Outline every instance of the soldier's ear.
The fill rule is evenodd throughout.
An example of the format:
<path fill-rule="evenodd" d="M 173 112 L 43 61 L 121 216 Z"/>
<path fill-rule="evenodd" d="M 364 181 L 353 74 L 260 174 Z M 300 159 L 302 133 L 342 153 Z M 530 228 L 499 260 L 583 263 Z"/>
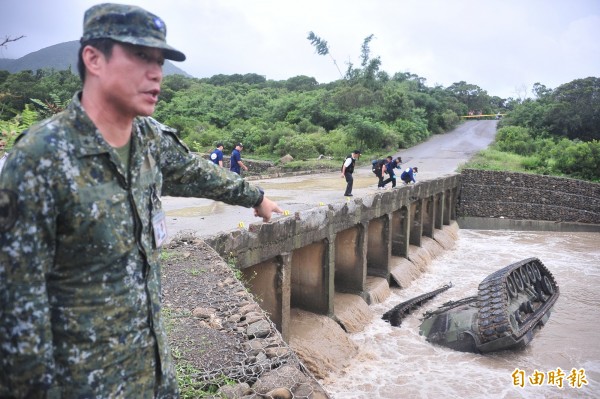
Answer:
<path fill-rule="evenodd" d="M 87 45 L 82 51 L 82 59 L 86 69 L 86 76 L 91 75 L 97 76 L 100 72 L 104 63 L 106 62 L 106 58 L 102 52 L 94 47 Z"/>

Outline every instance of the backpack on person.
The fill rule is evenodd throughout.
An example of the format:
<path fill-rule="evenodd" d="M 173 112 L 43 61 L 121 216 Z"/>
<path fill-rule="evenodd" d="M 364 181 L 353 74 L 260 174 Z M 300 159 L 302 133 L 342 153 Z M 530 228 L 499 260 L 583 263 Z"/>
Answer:
<path fill-rule="evenodd" d="M 383 165 L 384 165 L 386 160 L 384 159 L 377 160 L 376 158 L 376 160 L 372 160 L 372 172 L 377 175 L 382 169 Z"/>

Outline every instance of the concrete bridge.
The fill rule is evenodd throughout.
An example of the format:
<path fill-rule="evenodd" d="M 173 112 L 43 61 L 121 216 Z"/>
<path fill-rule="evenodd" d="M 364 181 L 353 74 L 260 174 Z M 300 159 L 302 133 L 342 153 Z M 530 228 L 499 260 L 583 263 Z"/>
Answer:
<path fill-rule="evenodd" d="M 372 301 L 366 288 L 367 276 L 381 277 L 390 282 L 393 271 L 389 264 L 391 256 L 407 257 L 410 245 L 420 246 L 422 237 L 435 238 L 435 233 L 456 219 L 457 198 L 460 176 L 454 175 L 391 190 L 375 193 L 343 203 L 319 207 L 294 214 L 267 224 L 251 224 L 249 228 L 220 234 L 204 240 L 225 258 L 235 256 L 237 265 L 248 279 L 252 279 L 253 293 L 260 298 L 262 308 L 267 311 L 285 339 L 289 336 L 290 308 L 296 308 L 323 315 L 333 315 L 334 297 L 336 292 L 356 294 L 363 298 L 369 305 Z"/>
<path fill-rule="evenodd" d="M 287 341 L 289 334 L 290 310 L 294 308 L 334 317 L 334 293 L 350 293 L 362 297 L 368 305 L 374 303 L 366 284 L 370 277 L 383 278 L 389 283 L 394 283 L 395 271 L 390 261 L 392 256 L 409 258 L 409 246 L 420 247 L 425 236 L 435 240 L 436 233 L 458 220 L 463 228 L 547 230 L 556 231 L 600 231 L 600 185 L 578 180 L 517 173 L 467 170 L 461 173 L 404 186 L 388 191 L 373 192 L 342 203 L 336 203 L 301 211 L 266 224 L 260 223 L 251 224 L 248 228 L 222 233 L 204 240 L 224 258 L 236 257 L 235 262 L 251 285 L 253 292 Z"/>

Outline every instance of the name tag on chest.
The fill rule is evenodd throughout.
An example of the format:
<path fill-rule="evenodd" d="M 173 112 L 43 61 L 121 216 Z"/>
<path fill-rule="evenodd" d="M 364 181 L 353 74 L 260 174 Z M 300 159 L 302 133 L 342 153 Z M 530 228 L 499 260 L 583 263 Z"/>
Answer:
<path fill-rule="evenodd" d="M 161 247 L 167 237 L 166 214 L 162 211 L 153 216 L 152 222 L 154 234 L 155 244 L 157 248 Z"/>

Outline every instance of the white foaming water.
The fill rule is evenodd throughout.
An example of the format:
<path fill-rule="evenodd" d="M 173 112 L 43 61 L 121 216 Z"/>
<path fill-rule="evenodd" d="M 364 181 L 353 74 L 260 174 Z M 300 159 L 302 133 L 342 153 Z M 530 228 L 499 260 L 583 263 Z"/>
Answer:
<path fill-rule="evenodd" d="M 460 230 L 455 248 L 444 253 L 430 264 L 427 271 L 405 289 L 393 289 L 390 298 L 384 303 L 371 306 L 375 320 L 360 333 L 352 334 L 351 338 L 360 348 L 359 354 L 350 367 L 332 376 L 321 382 L 334 399 L 402 398 L 600 398 L 600 233 L 569 233 Z M 446 301 L 476 295 L 478 284 L 491 272 L 528 257 L 538 257 L 553 274 L 560 288 L 560 295 L 548 323 L 536 334 L 532 342 L 523 350 L 503 352 L 485 355 L 458 352 L 428 343 L 419 333 L 420 318 L 425 311 L 436 308 Z M 382 314 L 397 304 L 413 297 L 440 287 L 451 280 L 453 287 L 429 301 L 403 320 L 401 327 L 393 327 L 381 319 Z M 578 388 L 570 387 L 567 377 L 573 369 L 584 369 L 587 384 Z M 562 389 L 547 381 L 548 372 L 555 372 L 558 367 L 565 373 Z M 525 373 L 525 387 L 515 386 L 512 374 L 517 368 Z M 531 385 L 528 380 L 536 370 L 546 375 L 541 386 Z"/>

